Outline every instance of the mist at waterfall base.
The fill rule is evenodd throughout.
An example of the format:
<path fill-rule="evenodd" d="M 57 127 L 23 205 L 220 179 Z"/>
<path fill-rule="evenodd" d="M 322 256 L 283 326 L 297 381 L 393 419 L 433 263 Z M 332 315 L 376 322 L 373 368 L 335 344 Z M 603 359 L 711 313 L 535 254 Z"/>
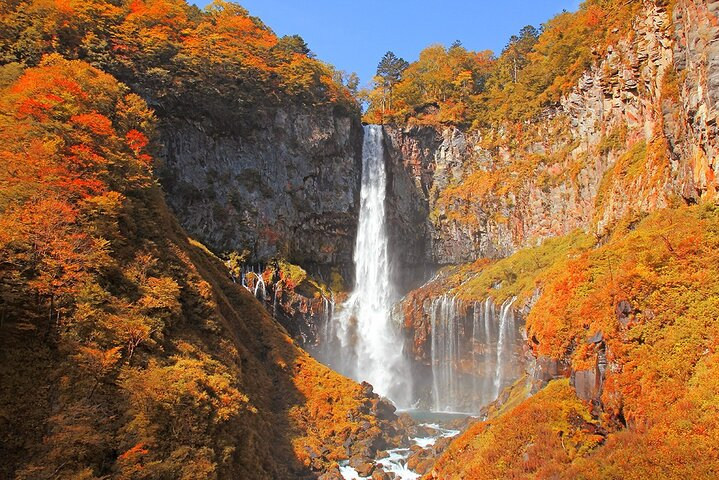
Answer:
<path fill-rule="evenodd" d="M 390 399 L 400 407 L 409 407 L 412 397 L 412 386 L 408 360 L 403 352 L 403 342 L 399 326 L 392 323 L 391 309 L 394 293 L 390 280 L 388 241 L 385 210 L 386 180 L 383 146 L 383 132 L 381 126 L 367 125 L 364 130 L 362 157 L 362 175 L 359 220 L 354 256 L 355 268 L 355 284 L 352 293 L 347 301 L 336 309 L 325 331 L 323 358 L 336 370 L 359 381 L 365 381 L 373 385 L 375 392 Z"/>
<path fill-rule="evenodd" d="M 398 298 L 391 282 L 386 208 L 387 177 L 384 153 L 384 134 L 381 125 L 367 125 L 364 129 L 360 207 L 358 228 L 354 254 L 355 282 L 351 296 L 342 304 L 328 304 L 322 319 L 319 349 L 314 352 L 319 359 L 337 371 L 354 379 L 372 384 L 375 392 L 390 399 L 400 409 L 417 409 L 438 412 L 458 412 L 475 413 L 496 398 L 502 390 L 521 374 L 520 349 L 521 340 L 513 306 L 514 299 L 507 300 L 498 309 L 492 299 L 466 304 L 447 294 L 426 302 L 422 307 L 431 327 L 430 348 L 431 358 L 422 362 L 412 358 L 402 329 L 404 321 Z"/>

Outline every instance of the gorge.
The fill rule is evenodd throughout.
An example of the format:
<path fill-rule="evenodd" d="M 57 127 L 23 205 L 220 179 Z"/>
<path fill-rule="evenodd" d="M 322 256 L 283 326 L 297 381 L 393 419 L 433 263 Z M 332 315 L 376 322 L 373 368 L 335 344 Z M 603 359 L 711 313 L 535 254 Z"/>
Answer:
<path fill-rule="evenodd" d="M 398 405 L 407 407 L 412 394 L 412 385 L 406 358 L 403 352 L 401 335 L 390 314 L 394 292 L 389 276 L 390 260 L 388 252 L 385 212 L 386 175 L 384 162 L 383 131 L 381 126 L 371 125 L 365 127 L 362 155 L 362 180 L 360 210 L 354 256 L 355 264 L 355 286 L 347 301 L 326 320 L 332 324 L 328 329 L 330 335 L 321 339 L 324 358 L 339 371 L 357 380 L 370 382 L 379 394 L 390 398 Z"/>
<path fill-rule="evenodd" d="M 0 6 L 0 459 L 0 477 L 20 480 L 311 479 L 521 479 L 719 478 L 719 155 L 719 0 L 584 0 L 576 10 L 561 12 L 538 27 L 525 26 L 497 53 L 471 50 L 460 42 L 429 45 L 411 62 L 387 51 L 369 85 L 359 91 L 351 76 L 316 58 L 300 36 L 277 34 L 242 6 L 217 0 L 203 9 L 180 0 L 12 0 Z"/>

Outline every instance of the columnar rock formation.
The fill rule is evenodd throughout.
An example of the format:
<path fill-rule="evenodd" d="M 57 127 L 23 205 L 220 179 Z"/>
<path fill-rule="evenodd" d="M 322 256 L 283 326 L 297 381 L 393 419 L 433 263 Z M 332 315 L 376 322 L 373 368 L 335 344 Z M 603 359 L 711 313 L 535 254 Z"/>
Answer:
<path fill-rule="evenodd" d="M 161 126 L 164 162 L 160 174 L 171 205 L 189 233 L 217 251 L 248 250 L 250 262 L 262 262 L 274 257 L 283 257 L 312 270 L 327 275 L 333 266 L 350 272 L 359 205 L 362 131 L 358 115 L 331 106 L 311 108 L 287 105 L 257 113 L 253 122 L 245 125 L 223 126 L 222 119 L 208 119 L 204 125 L 187 118 L 166 118 Z"/>
<path fill-rule="evenodd" d="M 643 1 L 643 14 L 635 19 L 632 34 L 597 55 L 595 66 L 585 72 L 571 92 L 520 133 L 497 126 L 494 130 L 468 134 L 458 128 L 421 125 L 385 126 L 389 180 L 388 191 L 390 242 L 397 276 L 408 289 L 417 287 L 438 267 L 472 262 L 480 258 L 501 258 L 546 239 L 581 229 L 600 238 L 621 220 L 661 208 L 716 199 L 718 159 L 717 129 L 719 73 L 719 26 L 716 21 L 719 1 L 685 0 L 667 8 L 665 2 Z M 478 350 L 470 345 L 473 331 L 465 313 L 445 316 L 455 317 L 453 325 L 437 321 L 438 305 L 447 305 L 447 292 L 431 284 L 410 295 L 402 306 L 409 345 L 416 361 L 419 377 L 439 373 L 434 383 L 443 385 L 440 409 L 469 402 L 456 396 L 454 381 L 471 370 Z M 596 368 L 573 374 L 580 396 L 598 402 L 606 359 L 601 358 L 604 346 L 600 338 L 594 347 L 599 352 Z M 571 373 L 562 363 L 541 358 L 532 363 L 535 387 L 550 378 Z M 465 196 L 456 191 L 473 182 L 478 185 Z M 439 406 L 429 396 L 424 401 Z M 425 393 L 438 388 L 424 387 Z M 521 305 L 525 312 L 532 305 Z"/>
<path fill-rule="evenodd" d="M 717 131 L 719 68 L 719 28 L 716 24 L 717 1 L 678 1 L 671 14 L 661 2 L 644 1 L 644 14 L 636 19 L 632 37 L 613 45 L 556 107 L 545 111 L 542 119 L 527 126 L 520 139 L 516 133 L 499 128 L 484 135 L 467 134 L 455 128 L 420 126 L 386 127 L 393 181 L 390 186 L 390 201 L 396 206 L 393 225 L 400 265 L 409 269 L 424 264 L 457 264 L 483 257 L 498 258 L 548 237 L 565 234 L 579 227 L 601 234 L 612 223 L 632 212 L 649 211 L 670 205 L 715 197 L 717 186 Z M 496 176 L 501 183 L 468 201 L 454 196 L 447 190 L 481 172 Z M 399 246 L 405 237 L 416 247 L 415 254 L 405 254 Z M 521 163 L 531 163 L 528 171 Z"/>

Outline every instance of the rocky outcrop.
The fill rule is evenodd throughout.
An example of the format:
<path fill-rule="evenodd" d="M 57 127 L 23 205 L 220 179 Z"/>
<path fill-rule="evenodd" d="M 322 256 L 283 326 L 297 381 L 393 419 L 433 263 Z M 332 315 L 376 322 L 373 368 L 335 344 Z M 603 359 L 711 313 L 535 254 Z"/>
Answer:
<path fill-rule="evenodd" d="M 591 368 L 577 371 L 574 372 L 571 378 L 571 383 L 574 387 L 578 397 L 583 400 L 589 402 L 594 405 L 599 406 L 601 402 L 601 397 L 605 375 L 606 363 L 606 354 L 601 346 L 597 355 L 597 364 Z"/>
<path fill-rule="evenodd" d="M 251 126 L 217 129 L 211 120 L 201 123 L 184 118 L 163 118 L 161 131 L 163 165 L 159 173 L 171 206 L 188 232 L 216 251 L 249 251 L 252 263 L 283 256 L 310 269 L 331 265 L 347 267 L 351 264 L 359 204 L 362 130 L 358 115 L 329 105 L 311 108 L 290 105 L 260 112 Z"/>
<path fill-rule="evenodd" d="M 243 266 L 238 270 L 230 269 L 229 273 L 235 283 L 239 283 L 257 298 L 272 317 L 280 323 L 299 346 L 313 353 L 319 353 L 321 331 L 327 329 L 332 318 L 336 301 L 344 301 L 346 293 L 337 292 L 336 296 L 328 284 L 307 274 L 301 267 L 282 261 L 272 261 L 263 268 Z M 334 274 L 335 288 L 342 288 Z"/>
<path fill-rule="evenodd" d="M 511 242 L 506 234 L 498 230 L 491 224 L 488 211 L 479 221 L 480 228 L 469 228 L 457 222 L 446 222 L 437 212 L 437 202 L 440 195 L 445 189 L 462 181 L 467 171 L 467 165 L 477 161 L 491 162 L 491 157 L 488 152 L 477 150 L 478 135 L 468 135 L 456 128 L 439 129 L 431 126 L 410 126 L 402 128 L 395 126 L 385 126 L 389 155 L 389 168 L 392 174 L 388 195 L 390 206 L 389 221 L 391 236 L 391 245 L 397 253 L 396 262 L 403 268 L 418 270 L 419 266 L 433 266 L 468 262 L 481 256 L 494 257 L 504 256 L 511 251 Z M 416 252 L 408 253 L 407 242 L 420 248 Z"/>
<path fill-rule="evenodd" d="M 385 126 L 385 151 L 387 171 L 387 217 L 389 250 L 393 265 L 393 283 L 403 292 L 419 286 L 435 263 L 432 257 L 431 234 L 432 225 L 429 221 L 430 203 L 430 196 L 438 177 L 436 173 L 436 153 L 443 143 L 443 139 L 439 132 L 432 128 L 412 128 L 410 134 L 404 135 L 402 130 L 391 126 Z"/>
<path fill-rule="evenodd" d="M 635 21 L 632 34 L 597 55 L 597 61 L 555 108 L 548 109 L 541 119 L 522 127 L 521 132 L 503 129 L 469 135 L 454 128 L 424 127 L 386 128 L 394 179 L 395 235 L 409 240 L 410 245 L 420 245 L 421 258 L 404 256 L 404 263 L 460 264 L 482 257 L 499 258 L 549 237 L 565 234 L 578 228 L 602 235 L 613 223 L 634 213 L 647 212 L 679 203 L 710 201 L 716 198 L 718 159 L 717 129 L 719 70 L 719 1 L 681 0 L 670 9 L 663 1 L 643 1 L 643 12 Z M 452 190 L 458 185 L 465 189 L 463 196 Z"/>
<path fill-rule="evenodd" d="M 689 198 L 706 197 L 715 197 L 717 186 L 716 174 L 719 170 L 719 137 L 717 128 L 717 116 L 719 112 L 719 0 L 684 0 L 677 3 L 674 7 L 672 18 L 675 30 L 674 41 L 672 45 L 672 56 L 681 81 L 679 102 L 682 109 L 682 115 L 678 120 L 680 125 L 675 126 L 676 136 L 672 137 L 672 145 L 680 158 L 688 159 L 680 172 L 683 176 L 685 189 L 682 193 Z M 674 117 L 669 105 L 665 104 L 662 112 L 666 120 Z"/>

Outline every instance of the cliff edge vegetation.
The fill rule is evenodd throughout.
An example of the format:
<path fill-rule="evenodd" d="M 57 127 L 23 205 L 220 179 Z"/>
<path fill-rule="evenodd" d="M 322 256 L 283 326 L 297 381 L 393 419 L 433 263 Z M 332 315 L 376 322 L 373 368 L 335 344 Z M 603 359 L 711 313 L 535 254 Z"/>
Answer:
<path fill-rule="evenodd" d="M 0 429 L 3 477 L 35 479 L 46 478 L 313 478 L 345 454 L 347 437 L 370 440 L 381 435 L 380 402 L 369 390 L 327 369 L 296 347 L 286 332 L 244 288 L 232 282 L 224 264 L 199 243 L 187 237 L 168 210 L 152 170 L 155 117 L 142 99 L 110 75 L 80 60 L 68 60 L 51 53 L 32 68 L 3 67 L 0 167 L 0 299 L 1 360 Z"/>

